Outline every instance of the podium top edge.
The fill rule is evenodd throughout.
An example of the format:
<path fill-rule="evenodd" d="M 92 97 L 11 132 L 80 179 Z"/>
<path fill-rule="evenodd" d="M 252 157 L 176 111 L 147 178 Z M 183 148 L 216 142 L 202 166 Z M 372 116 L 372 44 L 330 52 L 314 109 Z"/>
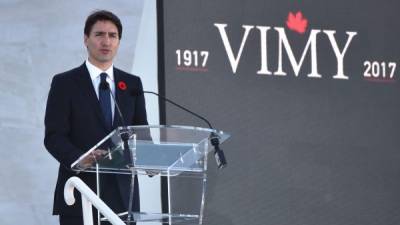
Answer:
<path fill-rule="evenodd" d="M 129 128 L 169 128 L 182 129 L 193 130 L 209 132 L 211 133 L 214 132 L 221 135 L 226 135 L 231 136 L 228 134 L 221 130 L 212 129 L 208 128 L 191 126 L 183 125 L 137 125 L 133 126 L 126 126 Z M 123 129 L 125 128 L 121 126 L 116 129 Z"/>

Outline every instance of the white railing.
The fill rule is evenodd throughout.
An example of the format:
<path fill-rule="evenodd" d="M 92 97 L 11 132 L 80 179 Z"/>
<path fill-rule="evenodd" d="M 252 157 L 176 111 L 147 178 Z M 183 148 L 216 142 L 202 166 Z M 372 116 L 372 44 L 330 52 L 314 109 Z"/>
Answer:
<path fill-rule="evenodd" d="M 75 202 L 74 191 L 75 187 L 81 194 L 84 225 L 93 225 L 93 218 L 92 205 L 97 208 L 98 211 L 108 219 L 111 224 L 116 225 L 126 225 L 106 204 L 86 185 L 82 180 L 77 177 L 71 177 L 66 183 L 64 189 L 64 199 L 68 205 L 73 205 Z"/>

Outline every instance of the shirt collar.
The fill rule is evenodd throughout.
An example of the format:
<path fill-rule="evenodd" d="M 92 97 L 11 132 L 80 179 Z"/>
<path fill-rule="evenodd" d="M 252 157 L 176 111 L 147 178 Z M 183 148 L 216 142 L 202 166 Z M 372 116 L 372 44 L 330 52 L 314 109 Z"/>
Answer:
<path fill-rule="evenodd" d="M 97 67 L 91 63 L 90 63 L 88 59 L 85 62 L 87 68 L 89 72 L 91 79 L 94 80 L 98 78 L 100 74 L 104 72 L 107 73 L 109 79 L 111 79 L 111 81 L 114 81 L 113 66 L 113 64 L 105 71 L 102 70 Z"/>

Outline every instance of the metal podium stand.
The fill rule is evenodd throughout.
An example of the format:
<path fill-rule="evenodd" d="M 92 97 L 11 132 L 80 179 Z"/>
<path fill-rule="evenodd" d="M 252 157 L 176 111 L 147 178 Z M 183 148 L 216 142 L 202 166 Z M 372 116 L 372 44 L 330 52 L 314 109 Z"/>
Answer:
<path fill-rule="evenodd" d="M 202 224 L 205 200 L 207 163 L 207 154 L 212 150 L 209 137 L 217 135 L 221 144 L 230 136 L 223 132 L 199 127 L 151 125 L 149 126 L 137 126 L 119 127 L 108 135 L 71 165 L 72 169 L 76 171 L 97 173 L 97 178 L 102 173 L 141 175 L 160 175 L 166 177 L 168 189 L 168 213 L 142 212 L 132 212 L 130 221 L 137 222 L 147 221 L 174 224 Z M 127 220 L 127 212 L 120 215 L 123 220 Z"/>

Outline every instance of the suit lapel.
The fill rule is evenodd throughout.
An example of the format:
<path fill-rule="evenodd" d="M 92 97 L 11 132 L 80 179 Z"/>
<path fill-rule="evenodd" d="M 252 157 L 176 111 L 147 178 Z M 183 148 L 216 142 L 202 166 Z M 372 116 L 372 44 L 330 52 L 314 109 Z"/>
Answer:
<path fill-rule="evenodd" d="M 91 105 L 94 110 L 94 112 L 96 116 L 100 121 L 100 123 L 104 129 L 106 129 L 104 117 L 102 113 L 100 105 L 95 91 L 93 85 L 90 75 L 86 66 L 84 62 L 79 68 L 79 74 L 77 74 L 77 79 L 76 79 L 79 86 L 79 90 L 81 91 L 83 100 L 82 101 L 86 102 Z"/>

